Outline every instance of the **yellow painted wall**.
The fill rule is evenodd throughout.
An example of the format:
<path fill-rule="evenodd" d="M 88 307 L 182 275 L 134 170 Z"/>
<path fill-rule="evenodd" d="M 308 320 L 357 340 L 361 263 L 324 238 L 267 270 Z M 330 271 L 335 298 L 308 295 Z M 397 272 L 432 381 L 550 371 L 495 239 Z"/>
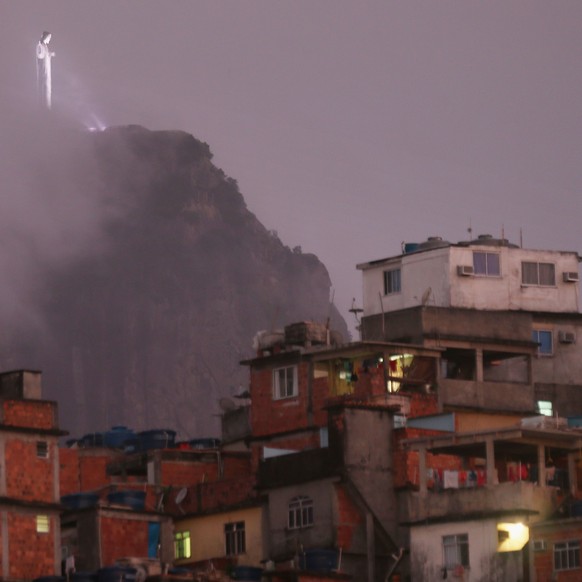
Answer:
<path fill-rule="evenodd" d="M 253 507 L 204 516 L 181 520 L 175 524 L 174 531 L 190 531 L 192 556 L 188 559 L 176 560 L 176 565 L 184 564 L 219 557 L 226 556 L 224 527 L 227 523 L 245 521 L 246 553 L 237 556 L 239 565 L 261 566 L 260 560 L 264 559 L 261 520 L 262 522 L 262 507 Z"/>
<path fill-rule="evenodd" d="M 485 414 L 481 413 L 457 412 L 455 414 L 457 432 L 473 432 L 485 430 L 513 426 L 518 425 L 523 415 Z"/>

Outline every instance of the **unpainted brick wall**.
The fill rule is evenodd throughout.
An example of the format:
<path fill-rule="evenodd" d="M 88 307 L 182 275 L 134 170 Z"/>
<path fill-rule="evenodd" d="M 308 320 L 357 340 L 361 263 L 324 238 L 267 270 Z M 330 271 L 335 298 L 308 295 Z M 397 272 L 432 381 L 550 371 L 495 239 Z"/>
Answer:
<path fill-rule="evenodd" d="M 80 480 L 79 457 L 78 453 L 79 449 L 71 448 L 59 448 L 59 465 L 60 469 L 59 473 L 60 481 L 60 494 L 61 496 L 80 492 Z"/>
<path fill-rule="evenodd" d="M 558 576 L 554 577 L 554 545 L 556 542 L 573 541 L 578 541 L 582 540 L 582 526 L 579 524 L 564 525 L 562 522 L 556 529 L 550 528 L 544 528 L 540 531 L 536 531 L 532 537 L 537 540 L 544 540 L 546 543 L 546 549 L 542 551 L 533 551 L 533 543 L 530 539 L 530 551 L 533 555 L 534 570 L 537 582 L 549 582 L 555 580 L 567 582 L 578 582 L 581 578 L 581 572 L 579 568 L 569 571 L 568 570 L 560 571 Z"/>
<path fill-rule="evenodd" d="M 54 545 L 55 535 L 59 535 L 56 517 L 49 517 L 50 529 L 49 533 L 37 533 L 36 528 L 36 515 L 32 513 L 24 514 L 9 512 L 8 516 L 9 577 L 14 580 L 30 580 L 41 576 L 57 574 L 54 561 L 55 549 Z"/>
<path fill-rule="evenodd" d="M 3 423 L 10 426 L 14 426 L 41 429 L 50 429 L 57 428 L 57 424 L 56 403 L 48 401 L 26 400 L 7 400 L 2 403 Z"/>
<path fill-rule="evenodd" d="M 100 525 L 102 560 L 103 565 L 113 565 L 117 559 L 125 557 L 140 557 L 147 558 L 148 554 L 148 522 L 144 520 L 131 519 L 124 517 L 116 517 L 102 516 Z"/>
<path fill-rule="evenodd" d="M 53 463 L 54 455 L 58 453 L 56 442 L 48 441 L 49 449 L 48 458 L 37 458 L 37 441 L 33 438 L 22 439 L 18 437 L 7 437 L 5 444 L 5 463 L 7 495 L 13 498 L 31 501 L 52 502 L 57 501 L 55 497 Z"/>
<path fill-rule="evenodd" d="M 354 535 L 357 528 L 361 527 L 364 520 L 361 514 L 342 485 L 338 484 L 335 487 L 338 512 L 337 537 L 337 546 L 348 552 L 351 548 Z"/>

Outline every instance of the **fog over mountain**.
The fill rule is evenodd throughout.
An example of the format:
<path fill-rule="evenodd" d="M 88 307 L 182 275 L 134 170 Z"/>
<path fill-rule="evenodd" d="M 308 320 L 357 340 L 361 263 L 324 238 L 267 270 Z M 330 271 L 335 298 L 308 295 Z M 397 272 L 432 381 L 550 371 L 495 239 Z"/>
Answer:
<path fill-rule="evenodd" d="M 238 361 L 250 355 L 254 333 L 304 319 L 327 320 L 347 337 L 346 325 L 329 301 L 331 284 L 327 271 L 316 256 L 289 249 L 249 211 L 235 181 L 213 165 L 209 146 L 183 131 L 151 131 L 139 126 L 113 127 L 95 134 L 57 117 L 15 114 L 9 123 L 11 140 L 3 140 L 0 149 L 1 192 L 0 227 L 0 264 L 4 276 L 0 287 L 1 369 L 30 368 L 43 370 L 44 397 L 59 400 L 61 425 L 76 436 L 122 423 L 135 429 L 175 427 L 183 438 L 217 433 L 218 398 L 235 394 L 248 383 L 247 372 Z"/>

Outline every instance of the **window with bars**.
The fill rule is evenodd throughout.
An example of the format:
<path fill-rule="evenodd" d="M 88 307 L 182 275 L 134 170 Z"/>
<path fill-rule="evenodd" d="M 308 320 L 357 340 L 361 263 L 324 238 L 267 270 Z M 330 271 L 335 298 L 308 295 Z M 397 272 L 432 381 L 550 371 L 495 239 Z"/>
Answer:
<path fill-rule="evenodd" d="M 561 570 L 565 570 L 576 569 L 580 567 L 580 542 L 576 540 L 574 541 L 568 541 L 556 543 L 554 545 L 554 568 L 556 571 Z"/>
<path fill-rule="evenodd" d="M 37 441 L 36 446 L 36 453 L 38 458 L 48 458 L 49 454 L 48 442 L 44 441 Z"/>
<path fill-rule="evenodd" d="M 50 529 L 50 523 L 48 515 L 36 515 L 36 531 L 39 533 L 49 533 Z"/>
<path fill-rule="evenodd" d="M 299 529 L 313 525 L 313 500 L 306 496 L 297 496 L 290 500 L 288 511 L 288 525 L 289 529 Z"/>
<path fill-rule="evenodd" d="M 555 266 L 553 263 L 533 262 L 521 262 L 522 270 L 522 285 L 541 286 L 555 286 Z"/>
<path fill-rule="evenodd" d="M 469 547 L 468 534 L 457 534 L 453 535 L 443 536 L 443 548 L 445 569 L 452 570 L 459 566 L 468 567 L 469 565 Z"/>
<path fill-rule="evenodd" d="M 245 553 L 246 549 L 245 522 L 243 521 L 226 523 L 224 527 L 225 537 L 225 548 L 227 557 Z"/>
<path fill-rule="evenodd" d="M 191 546 L 190 531 L 182 531 L 180 532 L 176 532 L 174 536 L 174 553 L 176 559 L 185 559 L 191 557 Z"/>

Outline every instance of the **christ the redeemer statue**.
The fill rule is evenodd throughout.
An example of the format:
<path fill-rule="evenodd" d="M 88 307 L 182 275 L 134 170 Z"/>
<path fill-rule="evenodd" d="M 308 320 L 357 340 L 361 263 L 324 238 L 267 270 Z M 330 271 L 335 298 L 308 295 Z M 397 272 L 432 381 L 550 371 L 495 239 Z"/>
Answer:
<path fill-rule="evenodd" d="M 51 38 L 51 32 L 44 31 L 37 45 L 36 53 L 37 59 L 37 79 L 38 91 L 40 103 L 48 109 L 51 109 L 51 94 L 52 90 L 51 85 L 51 60 L 55 53 L 50 51 L 48 46 Z"/>

